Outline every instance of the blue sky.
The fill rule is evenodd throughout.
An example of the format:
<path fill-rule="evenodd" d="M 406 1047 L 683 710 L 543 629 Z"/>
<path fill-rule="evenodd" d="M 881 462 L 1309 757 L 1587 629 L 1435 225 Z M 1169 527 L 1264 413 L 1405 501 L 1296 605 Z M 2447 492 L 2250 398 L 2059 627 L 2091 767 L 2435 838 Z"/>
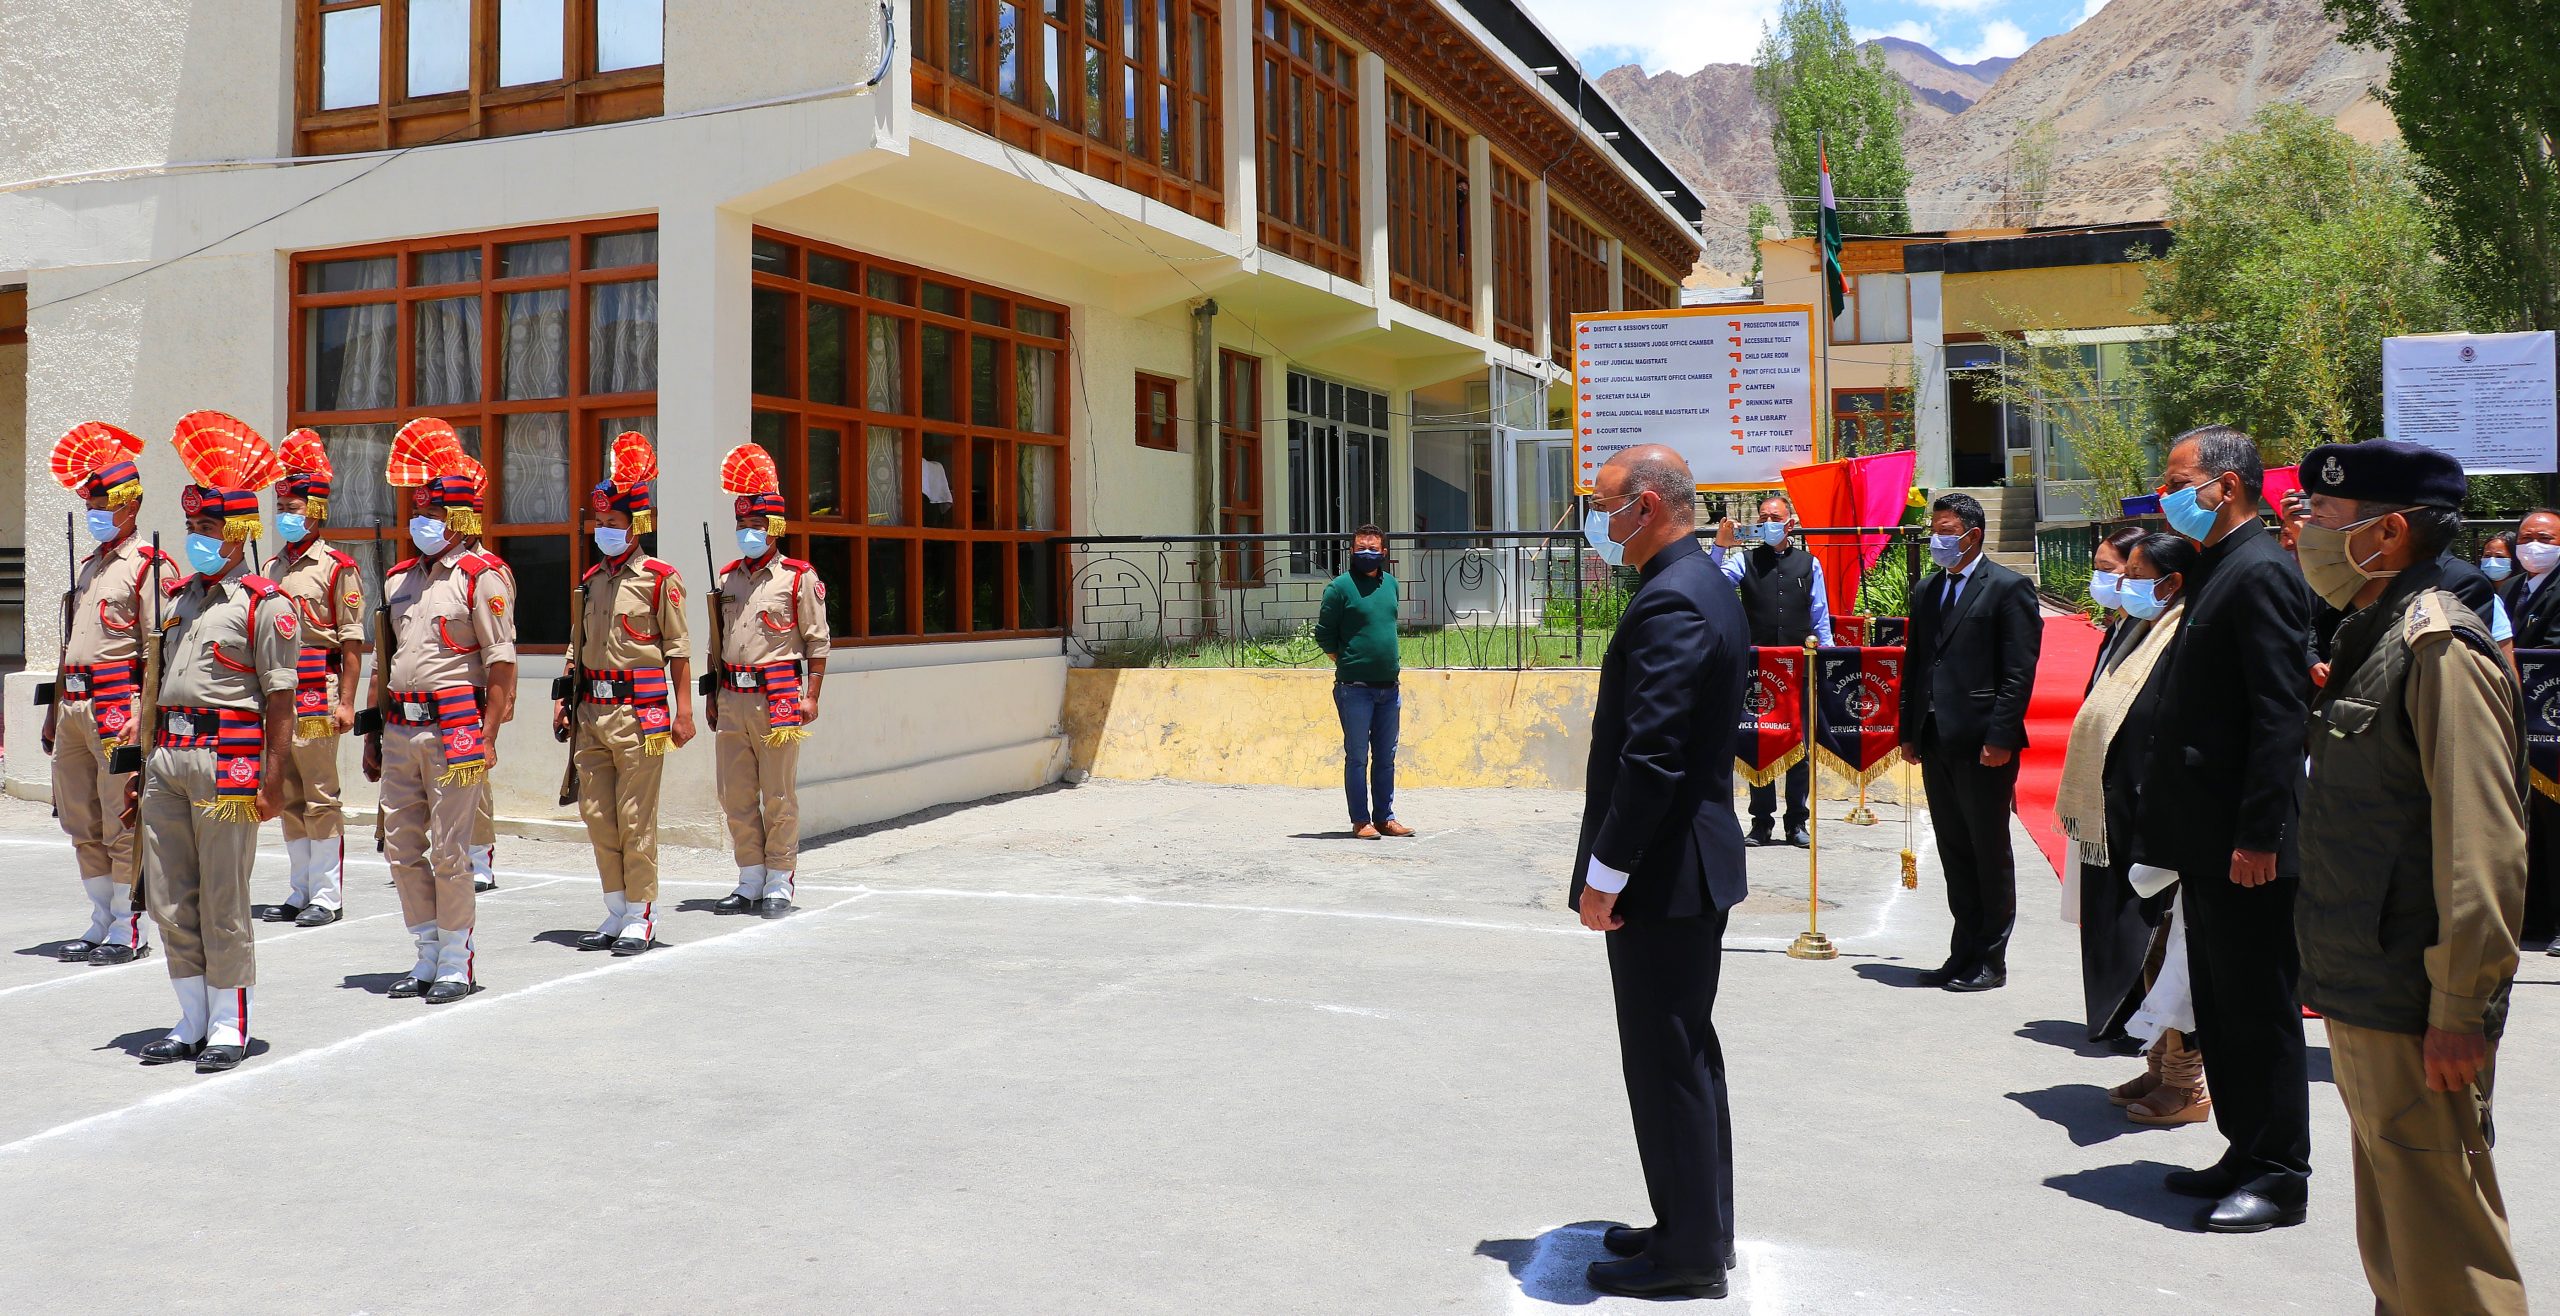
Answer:
<path fill-rule="evenodd" d="M 1570 48 L 1593 74 L 1624 63 L 1639 63 L 1652 72 L 1690 72 L 1709 62 L 1748 62 L 1763 30 L 1779 10 L 1778 0 L 1524 0 L 1543 24 Z M 2099 8 L 2105 0 L 1846 0 L 1850 23 L 1862 36 L 1895 35 L 1924 43 L 1958 63 L 2019 54 L 2036 41 L 2070 29 Z"/>

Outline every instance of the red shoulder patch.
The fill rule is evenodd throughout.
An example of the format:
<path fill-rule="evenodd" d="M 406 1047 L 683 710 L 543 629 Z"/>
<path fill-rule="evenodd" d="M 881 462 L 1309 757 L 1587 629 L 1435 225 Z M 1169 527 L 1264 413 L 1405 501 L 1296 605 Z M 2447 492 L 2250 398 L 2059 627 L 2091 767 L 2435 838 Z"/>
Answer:
<path fill-rule="evenodd" d="M 781 562 L 788 569 L 796 573 L 806 573 L 815 569 L 813 564 L 807 561 L 792 558 L 784 557 Z"/>
<path fill-rule="evenodd" d="M 174 597 L 185 589 L 192 576 L 181 576 L 175 579 L 164 580 L 162 587 L 166 595 Z"/>
<path fill-rule="evenodd" d="M 745 559 L 741 558 L 723 566 L 719 570 L 720 576 L 726 576 L 737 572 L 744 564 Z"/>
<path fill-rule="evenodd" d="M 475 552 L 462 555 L 455 560 L 455 568 L 468 577 L 476 577 L 493 569 L 495 564 L 487 555 Z"/>
<path fill-rule="evenodd" d="M 605 564 L 598 562 L 581 575 L 580 580 L 581 584 L 594 578 L 605 570 Z"/>
<path fill-rule="evenodd" d="M 388 568 L 388 572 L 404 572 L 416 567 L 421 559 L 414 556 L 397 560 Z"/>
<path fill-rule="evenodd" d="M 341 568 L 353 568 L 357 566 L 356 559 L 350 555 L 334 548 L 326 549 L 329 559 L 337 566 Z"/>
<path fill-rule="evenodd" d="M 640 564 L 643 570 L 660 577 L 673 578 L 679 575 L 678 569 L 670 563 L 654 558 L 644 558 Z"/>
<path fill-rule="evenodd" d="M 247 574 L 239 577 L 239 583 L 248 588 L 255 597 L 268 598 L 277 596 L 280 592 L 279 586 L 272 580 L 264 576 L 255 574 Z"/>

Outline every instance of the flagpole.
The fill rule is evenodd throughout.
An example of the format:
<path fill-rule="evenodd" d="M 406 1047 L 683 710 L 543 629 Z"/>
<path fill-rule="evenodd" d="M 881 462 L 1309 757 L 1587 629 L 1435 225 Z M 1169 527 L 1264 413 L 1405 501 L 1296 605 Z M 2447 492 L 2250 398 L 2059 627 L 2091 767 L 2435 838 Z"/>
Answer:
<path fill-rule="evenodd" d="M 1818 741 L 1820 699 L 1818 695 L 1818 641 L 1809 635 L 1804 642 L 1807 678 L 1803 684 L 1806 694 L 1804 730 L 1806 752 L 1809 762 L 1808 853 L 1808 928 L 1785 951 L 1790 958 L 1813 960 L 1837 959 L 1839 951 L 1818 928 L 1819 893 L 1819 768 L 1815 751 Z"/>

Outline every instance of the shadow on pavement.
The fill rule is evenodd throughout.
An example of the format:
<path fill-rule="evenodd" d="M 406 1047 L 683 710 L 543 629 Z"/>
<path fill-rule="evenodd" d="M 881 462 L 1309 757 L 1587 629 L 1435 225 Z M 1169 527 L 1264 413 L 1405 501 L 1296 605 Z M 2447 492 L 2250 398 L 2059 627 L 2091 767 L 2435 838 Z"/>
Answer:
<path fill-rule="evenodd" d="M 14 952 L 19 955 L 30 956 L 59 961 L 62 948 L 70 944 L 74 939 L 65 938 L 22 948 Z"/>
<path fill-rule="evenodd" d="M 344 976 L 341 989 L 355 989 L 378 995 L 386 995 L 391 986 L 408 975 L 389 971 L 378 973 L 352 974 Z"/>
<path fill-rule="evenodd" d="M 1586 1221 L 1556 1227 L 1533 1239 L 1482 1240 L 1475 1248 L 1476 1255 L 1502 1261 L 1527 1298 L 1558 1305 L 1589 1305 L 1602 1296 L 1588 1286 L 1583 1272 L 1591 1262 L 1612 1259 L 1601 1240 L 1611 1221 Z"/>
<path fill-rule="evenodd" d="M 2085 1025 L 2080 1022 L 2048 1019 L 2030 1021 L 2015 1031 L 2018 1037 L 2072 1051 L 2076 1055 L 2095 1058 L 2127 1058 L 2108 1044 L 2090 1040 Z"/>
<path fill-rule="evenodd" d="M 593 929 L 583 930 L 573 929 L 548 931 L 537 934 L 531 939 L 533 943 L 560 946 L 574 951 L 578 949 L 578 940 L 589 933 Z"/>
<path fill-rule="evenodd" d="M 2040 1090 L 2006 1093 L 2006 1097 L 2046 1121 L 2064 1129 L 2076 1146 L 2092 1146 L 2129 1133 L 2146 1132 L 2173 1126 L 2147 1126 L 2134 1123 L 2106 1099 L 2106 1089 L 2094 1084 L 2064 1084 Z"/>
<path fill-rule="evenodd" d="M 719 898 L 706 897 L 682 900 L 677 907 L 678 913 L 717 913 L 716 907 Z"/>
<path fill-rule="evenodd" d="M 1288 835 L 1288 839 L 1327 840 L 1344 840 L 1355 839 L 1355 833 L 1349 829 L 1330 831 L 1293 833 Z"/>
<path fill-rule="evenodd" d="M 1925 988 L 1920 976 L 1927 971 L 1910 965 L 1874 963 L 1856 965 L 1854 971 L 1860 978 L 1885 986 L 1913 989 Z"/>
<path fill-rule="evenodd" d="M 2073 1198 L 2156 1225 L 2185 1232 L 2198 1232 L 2196 1218 L 2210 1204 L 2168 1193 L 2162 1182 L 2167 1174 L 2182 1167 L 2154 1161 L 2143 1160 L 2046 1178 L 2044 1184 Z"/>
<path fill-rule="evenodd" d="M 138 1059 L 141 1048 L 168 1035 L 169 1028 L 152 1028 L 125 1033 L 114 1038 L 97 1049 L 102 1051 L 113 1050 Z M 267 1054 L 271 1048 L 266 1039 L 252 1035 L 244 1052 L 244 1059 L 253 1059 Z M 173 1062 L 163 1067 L 173 1071 L 192 1070 L 191 1062 Z"/>

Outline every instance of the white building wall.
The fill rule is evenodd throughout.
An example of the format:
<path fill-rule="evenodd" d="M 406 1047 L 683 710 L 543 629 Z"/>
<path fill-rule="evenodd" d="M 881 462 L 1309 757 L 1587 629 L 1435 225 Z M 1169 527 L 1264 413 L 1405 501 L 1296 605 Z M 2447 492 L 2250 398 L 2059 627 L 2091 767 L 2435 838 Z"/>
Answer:
<path fill-rule="evenodd" d="M 295 8 L 291 3 L 201 5 L 187 0 L 120 0 L 109 5 L 66 0 L 13 0 L 0 7 L 0 166 L 0 185 L 71 173 L 177 162 L 275 157 L 289 150 Z"/>

